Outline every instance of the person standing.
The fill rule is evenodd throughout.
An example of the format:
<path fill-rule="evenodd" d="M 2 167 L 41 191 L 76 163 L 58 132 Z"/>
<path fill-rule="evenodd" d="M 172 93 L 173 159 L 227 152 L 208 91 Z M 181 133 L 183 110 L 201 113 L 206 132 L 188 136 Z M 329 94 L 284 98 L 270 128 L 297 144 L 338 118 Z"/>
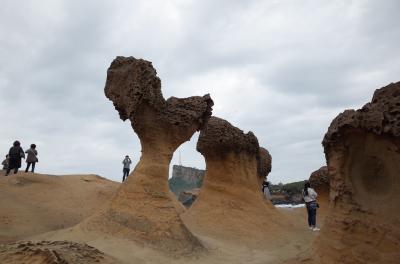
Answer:
<path fill-rule="evenodd" d="M 37 157 L 38 153 L 36 149 L 36 145 L 35 144 L 31 144 L 30 149 L 24 152 L 27 153 L 27 157 L 26 160 L 27 166 L 25 172 L 27 173 L 31 165 L 32 165 L 32 167 L 31 171 L 33 174 L 35 169 L 35 165 L 38 161 L 38 159 Z"/>
<path fill-rule="evenodd" d="M 267 200 L 271 200 L 271 196 L 269 188 L 270 183 L 265 179 L 264 180 L 262 185 L 262 189 L 264 196 Z"/>
<path fill-rule="evenodd" d="M 8 169 L 9 165 L 9 156 L 7 153 L 6 158 L 7 159 L 3 160 L 2 164 L 3 166 L 3 170 L 7 171 L 6 170 Z"/>
<path fill-rule="evenodd" d="M 14 169 L 14 174 L 16 174 L 21 166 L 21 158 L 24 158 L 25 160 L 25 154 L 23 150 L 20 145 L 20 143 L 18 140 L 13 143 L 13 147 L 10 148 L 9 153 L 9 165 L 6 174 L 6 176 L 8 176 L 11 170 Z"/>
<path fill-rule="evenodd" d="M 123 178 L 122 182 L 126 181 L 125 180 L 129 175 L 130 170 L 130 166 L 132 162 L 128 155 L 126 155 L 124 160 L 122 161 L 123 165 Z"/>
<path fill-rule="evenodd" d="M 308 224 L 310 229 L 314 231 L 318 231 L 320 230 L 316 225 L 316 219 L 317 209 L 319 206 L 316 200 L 317 196 L 317 195 L 316 191 L 312 188 L 311 187 L 310 183 L 308 181 L 304 184 L 304 188 L 302 191 L 303 198 L 306 204 L 306 206 L 308 217 Z"/>

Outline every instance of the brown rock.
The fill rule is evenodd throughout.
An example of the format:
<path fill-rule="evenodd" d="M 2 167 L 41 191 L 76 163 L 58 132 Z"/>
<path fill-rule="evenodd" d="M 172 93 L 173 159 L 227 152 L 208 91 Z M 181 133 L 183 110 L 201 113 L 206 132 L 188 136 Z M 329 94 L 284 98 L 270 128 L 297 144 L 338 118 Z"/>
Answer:
<path fill-rule="evenodd" d="M 258 181 L 258 166 L 257 157 L 259 152 L 258 139 L 250 132 L 246 134 L 223 119 L 211 117 L 205 128 L 200 133 L 197 149 L 204 157 L 206 162 L 206 173 L 203 186 L 197 199 L 189 210 L 183 215 L 183 219 L 197 232 L 207 236 L 228 240 L 232 242 L 257 244 L 253 246 L 261 246 L 261 241 L 271 235 L 271 229 L 280 230 L 274 219 L 281 217 L 270 202 L 265 202 Z"/>
<path fill-rule="evenodd" d="M 345 259 L 347 263 L 397 263 L 400 259 L 400 183 L 399 179 L 400 163 L 400 83 L 395 83 L 375 91 L 372 101 L 357 111 L 347 110 L 334 119 L 325 136 L 323 142 L 330 178 L 330 196 L 332 204 L 322 232 L 314 245 L 314 254 L 320 263 L 340 263 Z"/>
<path fill-rule="evenodd" d="M 264 180 L 268 175 L 271 171 L 272 167 L 272 158 L 268 150 L 262 147 L 259 148 L 259 153 L 257 159 L 258 165 L 257 163 L 257 168 L 259 183 L 260 187 Z"/>
<path fill-rule="evenodd" d="M 189 140 L 194 133 L 205 125 L 211 114 L 213 102 L 209 95 L 192 97 L 182 99 L 173 97 L 165 101 L 161 92 L 161 81 L 156 75 L 156 71 L 152 66 L 151 62 L 131 57 L 117 57 L 109 67 L 105 90 L 106 96 L 113 101 L 115 107 L 123 120 L 129 119 L 134 130 L 139 136 L 142 148 L 142 155 L 139 162 L 128 179 L 120 188 L 108 207 L 89 219 L 85 225 L 86 229 L 100 229 L 104 232 L 135 240 L 162 250 L 178 254 L 196 251 L 202 248 L 201 244 L 191 233 L 182 222 L 179 215 L 185 209 L 176 200 L 169 190 L 167 182 L 170 162 L 174 152 L 182 143 Z"/>
<path fill-rule="evenodd" d="M 37 242 L 23 241 L 19 241 L 15 243 L 5 244 L 0 244 L 0 263 L 5 264 L 19 264 L 30 263 L 57 264 L 80 263 L 85 263 L 116 264 L 121 262 L 114 258 L 105 254 L 97 249 L 85 244 L 81 244 L 68 241 L 43 241 Z"/>
<path fill-rule="evenodd" d="M 329 178 L 328 167 L 326 166 L 322 166 L 321 168 L 313 172 L 310 176 L 309 181 L 312 187 L 319 194 L 324 193 L 329 194 L 330 184 Z"/>

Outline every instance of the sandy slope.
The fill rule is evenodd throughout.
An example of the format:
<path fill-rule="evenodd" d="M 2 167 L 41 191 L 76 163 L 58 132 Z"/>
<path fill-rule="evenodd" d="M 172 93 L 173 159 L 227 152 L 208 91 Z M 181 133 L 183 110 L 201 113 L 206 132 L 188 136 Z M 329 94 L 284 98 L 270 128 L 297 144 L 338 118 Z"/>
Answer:
<path fill-rule="evenodd" d="M 120 184 L 105 179 L 95 175 L 71 175 L 58 177 L 41 174 L 22 173 L 5 177 L 1 172 L 0 181 L 0 242 L 5 242 L 12 241 L 37 234 L 72 226 L 80 222 L 85 218 L 90 215 L 106 201 L 110 199 Z"/>

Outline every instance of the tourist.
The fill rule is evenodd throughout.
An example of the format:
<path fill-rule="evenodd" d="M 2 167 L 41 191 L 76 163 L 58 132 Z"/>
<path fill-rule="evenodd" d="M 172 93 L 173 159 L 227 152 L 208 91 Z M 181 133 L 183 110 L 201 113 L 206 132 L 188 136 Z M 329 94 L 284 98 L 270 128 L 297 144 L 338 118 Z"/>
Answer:
<path fill-rule="evenodd" d="M 7 153 L 6 158 L 2 163 L 3 167 L 2 169 L 6 171 L 8 169 L 9 163 L 9 156 Z"/>
<path fill-rule="evenodd" d="M 264 180 L 262 185 L 262 189 L 264 196 L 267 200 L 271 200 L 271 196 L 269 188 L 270 183 L 265 179 Z"/>
<path fill-rule="evenodd" d="M 317 209 L 319 206 L 316 200 L 317 196 L 317 194 L 308 181 L 304 183 L 304 188 L 302 192 L 303 198 L 306 204 L 306 207 L 308 215 L 308 221 L 309 229 L 314 230 L 312 231 L 317 231 L 321 230 L 316 226 L 316 219 Z"/>
<path fill-rule="evenodd" d="M 129 175 L 130 170 L 130 166 L 132 162 L 128 155 L 126 155 L 125 158 L 122 163 L 123 163 L 123 178 L 122 182 L 126 181 L 125 180 Z"/>
<path fill-rule="evenodd" d="M 31 144 L 30 149 L 24 152 L 27 153 L 27 159 L 26 157 L 27 166 L 25 172 L 27 173 L 31 165 L 32 165 L 32 167 L 31 171 L 33 174 L 35 169 L 35 165 L 38 161 L 38 159 L 37 157 L 38 153 L 36 149 L 36 145 L 35 144 Z"/>
<path fill-rule="evenodd" d="M 6 172 L 6 176 L 8 176 L 11 170 L 13 169 L 15 174 L 17 173 L 19 168 L 21 167 L 21 158 L 25 158 L 25 154 L 23 150 L 20 145 L 20 143 L 19 141 L 15 141 L 9 151 L 9 165 Z"/>

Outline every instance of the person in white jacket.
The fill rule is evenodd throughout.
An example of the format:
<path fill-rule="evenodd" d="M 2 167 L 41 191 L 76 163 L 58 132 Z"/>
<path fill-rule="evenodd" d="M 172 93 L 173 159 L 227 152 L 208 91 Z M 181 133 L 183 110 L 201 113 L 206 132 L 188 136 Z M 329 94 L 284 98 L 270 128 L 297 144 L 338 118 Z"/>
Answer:
<path fill-rule="evenodd" d="M 308 215 L 308 224 L 310 229 L 314 231 L 316 231 L 320 230 L 316 225 L 316 219 L 317 209 L 319 206 L 316 199 L 317 199 L 317 195 L 316 191 L 312 188 L 311 187 L 310 183 L 307 181 L 304 186 L 304 188 L 302 192 L 303 198 L 306 204 L 306 207 Z"/>

